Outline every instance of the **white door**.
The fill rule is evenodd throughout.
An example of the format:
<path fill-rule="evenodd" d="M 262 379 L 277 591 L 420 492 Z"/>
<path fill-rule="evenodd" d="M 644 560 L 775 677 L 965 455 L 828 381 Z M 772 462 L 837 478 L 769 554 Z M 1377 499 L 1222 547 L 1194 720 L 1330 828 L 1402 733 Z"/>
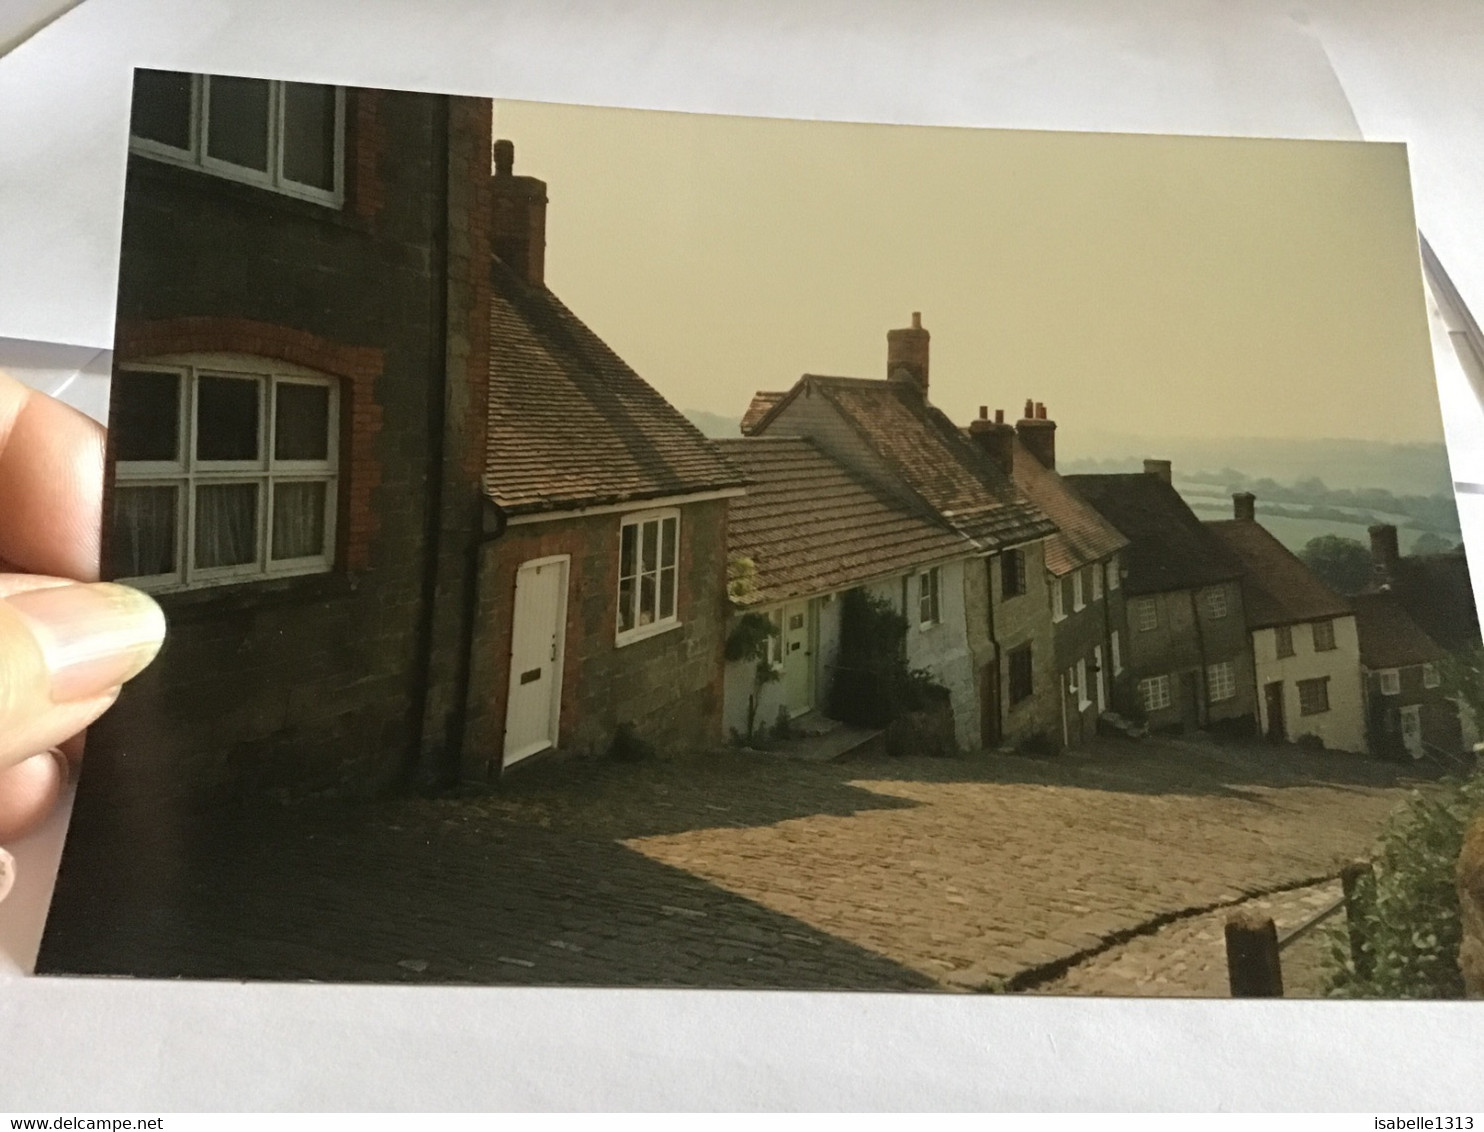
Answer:
<path fill-rule="evenodd" d="M 812 603 L 807 601 L 785 605 L 782 610 L 781 646 L 783 671 L 781 677 L 783 697 L 790 717 L 801 715 L 813 707 L 813 651 L 811 641 Z"/>
<path fill-rule="evenodd" d="M 1421 758 L 1424 752 L 1420 714 L 1420 705 L 1411 705 L 1400 708 L 1401 733 L 1405 749 L 1414 759 Z"/>
<path fill-rule="evenodd" d="M 504 766 L 556 746 L 558 738 L 568 565 L 568 556 L 531 561 L 521 565 L 516 577 L 509 686 L 504 743 Z"/>

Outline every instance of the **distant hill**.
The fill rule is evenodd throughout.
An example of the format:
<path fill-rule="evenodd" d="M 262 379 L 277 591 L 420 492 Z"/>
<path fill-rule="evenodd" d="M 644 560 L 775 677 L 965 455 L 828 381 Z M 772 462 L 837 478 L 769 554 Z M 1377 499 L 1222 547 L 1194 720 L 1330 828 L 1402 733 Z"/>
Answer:
<path fill-rule="evenodd" d="M 712 438 L 734 438 L 740 436 L 740 418 L 732 418 L 702 410 L 687 409 L 682 411 L 684 416 L 705 435 Z"/>

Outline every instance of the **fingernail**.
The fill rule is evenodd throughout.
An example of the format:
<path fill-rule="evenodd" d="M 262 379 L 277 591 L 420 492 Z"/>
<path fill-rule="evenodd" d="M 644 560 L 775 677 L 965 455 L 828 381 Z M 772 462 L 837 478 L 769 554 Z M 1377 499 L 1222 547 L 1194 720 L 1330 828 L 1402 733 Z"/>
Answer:
<path fill-rule="evenodd" d="M 11 854 L 0 847 L 0 903 L 4 900 L 13 886 L 15 878 L 15 861 Z"/>
<path fill-rule="evenodd" d="M 99 695 L 137 675 L 157 654 L 165 636 L 165 617 L 157 604 L 144 593 L 115 583 L 91 583 L 44 588 L 13 595 L 6 600 L 26 620 L 40 646 L 51 673 L 51 694 L 54 702 L 65 703 Z"/>

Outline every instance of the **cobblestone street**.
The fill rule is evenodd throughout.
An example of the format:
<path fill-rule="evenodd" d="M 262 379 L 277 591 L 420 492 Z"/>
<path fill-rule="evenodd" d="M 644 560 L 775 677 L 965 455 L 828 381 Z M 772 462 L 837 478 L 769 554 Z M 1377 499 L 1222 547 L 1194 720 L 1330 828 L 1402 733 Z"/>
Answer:
<path fill-rule="evenodd" d="M 1162 739 L 1136 744 L 1110 742 L 1050 760 L 984 755 L 945 760 L 872 758 L 824 765 L 728 751 L 685 760 L 638 763 L 572 762 L 534 766 L 496 793 L 458 799 L 290 807 L 184 829 L 162 824 L 115 834 L 106 829 L 106 799 L 82 798 L 39 966 L 41 971 L 198 977 L 519 984 L 974 990 L 1018 977 L 1064 993 L 1221 993 L 1220 911 L 1188 917 L 1109 950 L 1106 940 L 1156 921 L 1333 876 L 1344 862 L 1367 851 L 1385 816 L 1406 792 L 1397 767 L 1353 757 Z M 1308 905 L 1294 895 L 1282 915 L 1302 921 Z M 1060 963 L 1084 960 L 1048 983 Z"/>

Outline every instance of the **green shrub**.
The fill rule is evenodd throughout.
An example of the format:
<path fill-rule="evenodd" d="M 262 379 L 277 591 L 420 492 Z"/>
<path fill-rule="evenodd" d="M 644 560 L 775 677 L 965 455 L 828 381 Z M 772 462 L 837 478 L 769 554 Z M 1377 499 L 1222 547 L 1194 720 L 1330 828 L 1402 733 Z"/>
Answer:
<path fill-rule="evenodd" d="M 1384 824 L 1375 863 L 1375 878 L 1350 912 L 1363 940 L 1363 957 L 1371 969 L 1358 974 L 1352 962 L 1347 923 L 1343 918 L 1328 931 L 1331 955 L 1328 993 L 1337 997 L 1420 998 L 1462 998 L 1463 980 L 1457 964 L 1461 927 L 1455 869 L 1470 818 L 1484 810 L 1484 775 L 1477 774 L 1465 781 L 1447 781 L 1431 797 L 1416 793 Z"/>
<path fill-rule="evenodd" d="M 872 727 L 885 727 L 906 713 L 939 707 L 949 701 L 949 691 L 935 682 L 928 671 L 908 668 L 905 656 L 906 619 L 887 602 L 855 588 L 842 596 L 839 652 L 835 674 L 829 692 L 829 716 L 849 724 Z"/>

